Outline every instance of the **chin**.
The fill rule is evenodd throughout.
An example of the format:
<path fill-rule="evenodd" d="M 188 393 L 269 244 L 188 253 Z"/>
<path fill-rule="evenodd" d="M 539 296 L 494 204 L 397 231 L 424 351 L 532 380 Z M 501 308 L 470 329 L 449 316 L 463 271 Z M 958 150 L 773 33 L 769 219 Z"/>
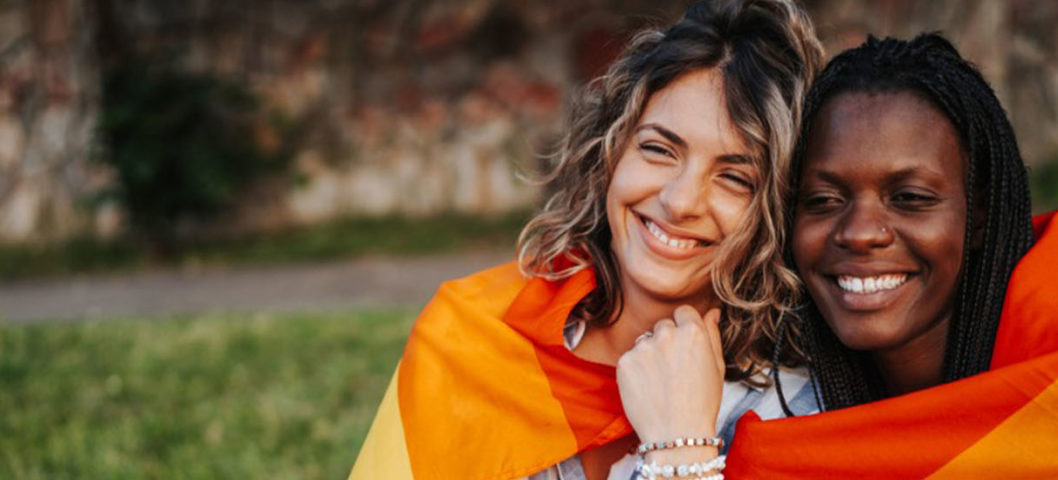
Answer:
<path fill-rule="evenodd" d="M 691 300 L 703 294 L 710 284 L 693 278 L 688 279 L 685 275 L 675 272 L 653 270 L 648 272 L 644 271 L 629 271 L 629 280 L 652 297 L 660 300 L 671 301 Z"/>
<path fill-rule="evenodd" d="M 876 328 L 881 325 L 870 325 L 870 323 L 877 322 L 885 323 L 885 320 L 875 319 L 857 319 L 858 325 L 841 327 L 829 325 L 841 343 L 850 349 L 860 351 L 874 351 L 883 350 L 893 347 L 899 337 L 898 333 L 884 328 Z"/>

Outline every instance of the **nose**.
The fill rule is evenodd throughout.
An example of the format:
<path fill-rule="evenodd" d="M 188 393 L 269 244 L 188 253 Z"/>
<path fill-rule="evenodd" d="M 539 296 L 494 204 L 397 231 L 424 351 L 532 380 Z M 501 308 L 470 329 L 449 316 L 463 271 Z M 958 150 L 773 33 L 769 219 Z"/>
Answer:
<path fill-rule="evenodd" d="M 850 206 L 840 220 L 833 234 L 833 240 L 839 246 L 858 253 L 867 253 L 872 249 L 883 248 L 891 244 L 894 239 L 893 229 L 889 226 L 884 211 L 884 207 L 877 202 L 867 201 L 857 201 Z"/>
<path fill-rule="evenodd" d="M 705 214 L 707 207 L 707 186 L 702 173 L 689 168 L 685 168 L 667 181 L 659 194 L 659 200 L 671 220 L 675 221 L 684 220 L 692 220 Z"/>

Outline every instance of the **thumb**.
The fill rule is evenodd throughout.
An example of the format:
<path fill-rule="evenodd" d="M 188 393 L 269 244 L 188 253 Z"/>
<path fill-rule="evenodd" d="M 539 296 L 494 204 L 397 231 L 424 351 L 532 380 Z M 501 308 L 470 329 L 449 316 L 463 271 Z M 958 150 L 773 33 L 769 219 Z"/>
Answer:
<path fill-rule="evenodd" d="M 714 325 L 718 326 L 721 318 L 721 312 L 719 308 L 711 308 L 704 316 L 704 320 L 713 324 Z"/>

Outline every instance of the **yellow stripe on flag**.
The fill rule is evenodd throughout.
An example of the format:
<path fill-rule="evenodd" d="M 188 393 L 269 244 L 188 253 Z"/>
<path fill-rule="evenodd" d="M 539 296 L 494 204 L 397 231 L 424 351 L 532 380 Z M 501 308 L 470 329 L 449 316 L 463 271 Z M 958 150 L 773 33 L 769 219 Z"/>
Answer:
<path fill-rule="evenodd" d="M 1056 381 L 984 437 L 933 474 L 927 480 L 972 479 L 1031 479 L 1058 478 L 1058 427 L 1058 381 Z"/>
<path fill-rule="evenodd" d="M 413 480 L 407 451 L 397 395 L 397 382 L 398 376 L 395 372 L 392 378 L 366 439 L 350 474 L 347 480 L 373 480 L 381 478 L 396 480 Z"/>

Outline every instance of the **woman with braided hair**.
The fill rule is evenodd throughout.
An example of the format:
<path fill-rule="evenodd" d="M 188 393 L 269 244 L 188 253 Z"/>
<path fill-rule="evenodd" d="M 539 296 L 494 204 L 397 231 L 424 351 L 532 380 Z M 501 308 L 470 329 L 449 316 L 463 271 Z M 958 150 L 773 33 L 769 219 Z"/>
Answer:
<path fill-rule="evenodd" d="M 1009 121 L 989 85 L 949 42 L 935 34 L 923 34 L 909 41 L 873 38 L 833 59 L 810 90 L 804 110 L 803 129 L 791 168 L 795 192 L 789 204 L 792 223 L 787 255 L 803 279 L 808 302 L 796 316 L 787 316 L 779 327 L 797 326 L 824 414 L 762 422 L 749 413 L 740 422 L 728 458 L 728 478 L 1057 478 L 1058 460 L 1058 347 L 1058 289 L 1050 279 L 1058 262 L 1058 225 L 1050 225 L 1050 215 L 1031 218 L 1026 174 Z M 695 375 L 671 371 L 674 383 L 694 381 Z"/>
<path fill-rule="evenodd" d="M 793 167 L 797 190 L 790 253 L 812 299 L 801 320 L 810 334 L 805 340 L 827 409 L 847 407 L 974 375 L 989 369 L 1008 279 L 1018 261 L 1034 243 L 1026 174 L 1009 121 L 989 86 L 943 37 L 928 33 L 909 41 L 873 39 L 835 58 L 809 93 L 805 115 L 806 123 Z"/>
<path fill-rule="evenodd" d="M 810 301 L 795 321 L 806 335 L 801 339 L 827 415 L 766 424 L 743 422 L 731 453 L 731 478 L 837 477 L 860 478 L 1058 478 L 1058 353 L 1058 289 L 1050 279 L 1058 262 L 1058 225 L 1051 225 L 1051 214 L 1032 219 L 1026 174 L 1012 128 L 996 96 L 978 71 L 938 34 L 923 34 L 909 41 L 869 38 L 863 45 L 834 57 L 811 89 L 806 100 L 801 137 L 791 169 L 796 192 L 790 204 L 792 224 L 788 256 L 802 277 Z M 783 438 L 796 431 L 812 448 L 787 445 Z M 753 451 L 765 445 L 784 454 L 762 459 Z"/>

